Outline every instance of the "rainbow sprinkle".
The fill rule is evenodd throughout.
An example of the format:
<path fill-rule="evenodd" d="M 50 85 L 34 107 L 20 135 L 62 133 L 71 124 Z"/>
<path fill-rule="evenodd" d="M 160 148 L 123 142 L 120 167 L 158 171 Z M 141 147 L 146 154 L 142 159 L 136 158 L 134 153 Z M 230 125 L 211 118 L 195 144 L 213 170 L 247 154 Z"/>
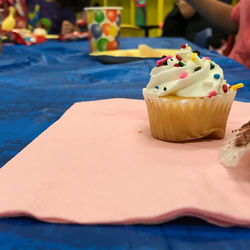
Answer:
<path fill-rule="evenodd" d="M 216 90 L 214 90 L 210 92 L 208 96 L 209 98 L 213 98 L 212 97 L 217 95 L 217 94 Z"/>
<path fill-rule="evenodd" d="M 179 55 L 176 55 L 176 57 L 180 62 L 182 59 L 183 58 Z"/>
<path fill-rule="evenodd" d="M 211 70 L 215 68 L 214 64 L 212 63 L 211 62 L 210 67 Z"/>
<path fill-rule="evenodd" d="M 194 50 L 193 53 L 196 53 L 199 57 L 201 55 L 200 51 L 196 50 Z"/>
<path fill-rule="evenodd" d="M 181 62 L 178 62 L 178 65 L 181 67 L 185 66 L 185 64 Z"/>
<path fill-rule="evenodd" d="M 202 69 L 201 68 L 200 65 L 198 68 L 197 66 L 194 70 L 194 72 L 196 72 Z"/>
<path fill-rule="evenodd" d="M 182 79 L 186 78 L 187 77 L 187 73 L 182 73 L 184 74 L 181 74 L 179 78 Z"/>
<path fill-rule="evenodd" d="M 222 87 L 222 88 L 225 94 L 226 93 L 228 92 L 228 88 L 227 84 L 223 84 Z"/>
<path fill-rule="evenodd" d="M 214 74 L 214 78 L 217 79 L 221 78 L 220 77 L 220 74 Z"/>
<path fill-rule="evenodd" d="M 165 62 L 169 59 L 173 57 L 169 55 L 169 56 L 164 57 L 164 58 L 157 61 L 157 65 L 160 66 L 162 66 L 164 62 Z"/>
<path fill-rule="evenodd" d="M 238 83 L 238 84 L 230 86 L 230 89 L 235 90 L 235 91 L 239 89 L 244 87 L 244 84 L 242 83 Z"/>
<path fill-rule="evenodd" d="M 191 56 L 191 60 L 193 61 L 197 60 L 196 59 L 197 54 L 195 53 L 194 52 Z"/>

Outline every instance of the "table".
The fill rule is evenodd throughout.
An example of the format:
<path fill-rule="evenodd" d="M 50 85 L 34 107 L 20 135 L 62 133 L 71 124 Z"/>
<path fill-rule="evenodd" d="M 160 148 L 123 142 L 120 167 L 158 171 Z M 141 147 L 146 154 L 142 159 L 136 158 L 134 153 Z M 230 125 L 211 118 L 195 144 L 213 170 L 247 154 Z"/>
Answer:
<path fill-rule="evenodd" d="M 120 97 L 125 98 L 142 99 L 141 89 L 145 86 L 149 79 L 149 72 L 155 64 L 155 60 L 146 60 L 114 65 L 105 65 L 88 56 L 88 41 L 65 43 L 61 43 L 57 41 L 49 41 L 43 44 L 30 47 L 20 46 L 4 46 L 0 62 L 0 168 L 2 166 L 54 122 L 75 102 Z M 159 225 L 105 226 L 93 226 L 50 224 L 23 217 L 24 218 L 8 218 L 0 219 L 0 249 L 146 249 L 249 249 L 250 241 L 250 229 L 234 227 L 230 228 L 221 228 L 207 223 L 199 219 L 186 217 L 178 219 L 172 222 Z M 209 56 L 223 68 L 225 77 L 231 84 L 242 82 L 246 85 L 237 95 L 236 99 L 241 101 L 250 102 L 250 72 L 247 68 L 228 58 L 221 56 L 214 52 L 201 49 L 194 45 L 190 44 L 194 49 L 199 49 L 204 56 Z M 185 39 L 175 38 L 122 38 L 121 43 L 121 49 L 136 48 L 139 44 L 144 43 L 156 48 L 180 48 L 181 43 L 186 43 Z"/>

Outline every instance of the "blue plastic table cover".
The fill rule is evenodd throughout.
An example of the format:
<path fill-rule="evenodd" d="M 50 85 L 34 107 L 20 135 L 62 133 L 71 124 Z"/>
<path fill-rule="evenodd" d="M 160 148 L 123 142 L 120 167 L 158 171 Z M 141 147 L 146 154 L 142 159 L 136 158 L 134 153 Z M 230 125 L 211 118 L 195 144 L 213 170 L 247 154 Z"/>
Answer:
<path fill-rule="evenodd" d="M 148 82 L 151 68 L 155 66 L 156 60 L 144 60 L 120 64 L 104 64 L 89 56 L 89 46 L 87 41 L 63 43 L 56 41 L 49 41 L 42 44 L 29 47 L 20 45 L 4 46 L 0 61 L 0 168 L 35 138 L 53 123 L 75 102 L 112 98 L 125 98 L 142 99 L 142 89 Z M 41 222 L 31 218 L 21 217 L 17 218 L 0 218 L 0 249 L 146 249 L 240 249 L 250 249 L 250 229 L 237 227 L 223 228 L 212 225 L 196 218 L 184 217 L 171 222 L 158 225 L 134 225 L 128 226 L 100 225 L 90 226 L 82 225 L 52 224 Z M 190 44 L 192 48 L 200 50 L 203 56 L 208 56 L 223 68 L 225 77 L 230 84 L 243 82 L 246 86 L 238 92 L 236 99 L 245 102 L 250 102 L 250 71 L 242 65 L 228 58 Z M 122 38 L 121 43 L 121 49 L 137 48 L 139 44 L 147 44 L 154 48 L 168 48 L 179 49 L 181 45 L 188 41 L 178 38 Z"/>

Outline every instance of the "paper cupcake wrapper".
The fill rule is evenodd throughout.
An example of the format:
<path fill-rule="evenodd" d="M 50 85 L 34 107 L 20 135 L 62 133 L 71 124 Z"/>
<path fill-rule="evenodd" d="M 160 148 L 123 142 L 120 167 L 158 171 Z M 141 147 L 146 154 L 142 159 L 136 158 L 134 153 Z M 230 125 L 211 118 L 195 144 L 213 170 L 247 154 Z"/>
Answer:
<path fill-rule="evenodd" d="M 159 97 L 155 95 L 147 93 L 146 89 L 143 89 L 143 95 L 147 106 L 150 126 L 152 136 L 161 140 L 177 142 L 180 141 L 187 141 L 195 139 L 207 137 L 212 138 L 224 138 L 227 120 L 236 91 L 230 91 L 224 95 L 220 95 L 210 98 L 206 97 L 202 98 L 190 98 L 176 99 L 169 97 Z"/>

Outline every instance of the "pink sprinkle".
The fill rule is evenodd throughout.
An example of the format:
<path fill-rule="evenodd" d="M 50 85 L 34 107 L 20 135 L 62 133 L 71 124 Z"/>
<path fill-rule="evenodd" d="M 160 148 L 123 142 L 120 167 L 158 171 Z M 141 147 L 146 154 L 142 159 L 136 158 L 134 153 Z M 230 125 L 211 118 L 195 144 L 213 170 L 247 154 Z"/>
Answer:
<path fill-rule="evenodd" d="M 182 73 L 184 74 L 181 74 L 179 78 L 182 79 L 187 77 L 187 73 Z"/>
<path fill-rule="evenodd" d="M 217 94 L 216 90 L 214 90 L 210 92 L 208 96 L 209 98 L 213 98 L 212 97 L 217 95 Z"/>
<path fill-rule="evenodd" d="M 162 59 L 157 61 L 157 65 L 164 65 L 162 64 L 173 56 L 171 56 L 170 55 Z"/>
<path fill-rule="evenodd" d="M 201 57 L 205 59 L 210 60 L 210 57 Z"/>

